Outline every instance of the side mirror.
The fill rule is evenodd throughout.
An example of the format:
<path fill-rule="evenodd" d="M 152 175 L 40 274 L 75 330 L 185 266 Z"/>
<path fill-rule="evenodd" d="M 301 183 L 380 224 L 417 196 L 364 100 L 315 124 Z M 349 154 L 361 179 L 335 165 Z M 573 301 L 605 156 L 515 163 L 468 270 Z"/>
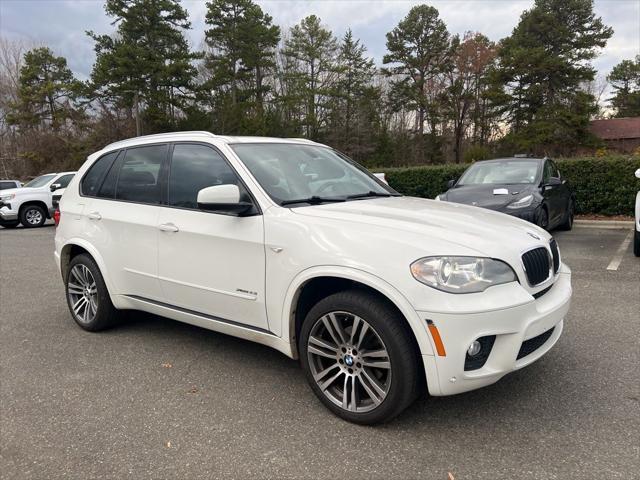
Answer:
<path fill-rule="evenodd" d="M 232 215 L 241 216 L 249 211 L 253 208 L 253 204 L 249 202 L 244 202 L 240 201 L 240 191 L 237 185 L 227 184 L 207 187 L 199 191 L 197 197 L 198 207 L 202 210 L 222 213 Z"/>
<path fill-rule="evenodd" d="M 50 186 L 50 191 L 53 192 L 60 188 L 61 188 L 62 185 L 58 183 L 55 183 Z"/>
<path fill-rule="evenodd" d="M 635 173 L 636 178 L 639 178 L 640 180 L 640 168 L 636 170 Z"/>
<path fill-rule="evenodd" d="M 563 183 L 560 177 L 550 177 L 546 184 L 546 186 L 551 186 L 549 187 L 557 186 L 561 185 Z"/>
<path fill-rule="evenodd" d="M 447 189 L 450 189 L 454 187 L 457 181 L 456 179 L 452 179 L 447 182 Z"/>

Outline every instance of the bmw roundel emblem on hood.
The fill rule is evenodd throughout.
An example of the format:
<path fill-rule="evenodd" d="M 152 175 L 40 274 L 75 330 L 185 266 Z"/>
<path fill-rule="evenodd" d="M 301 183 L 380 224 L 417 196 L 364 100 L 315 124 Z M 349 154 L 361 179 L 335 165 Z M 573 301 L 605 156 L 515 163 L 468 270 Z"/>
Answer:
<path fill-rule="evenodd" d="M 532 232 L 528 231 L 527 230 L 527 234 L 533 238 L 537 240 L 540 240 L 540 237 L 536 234 Z"/>

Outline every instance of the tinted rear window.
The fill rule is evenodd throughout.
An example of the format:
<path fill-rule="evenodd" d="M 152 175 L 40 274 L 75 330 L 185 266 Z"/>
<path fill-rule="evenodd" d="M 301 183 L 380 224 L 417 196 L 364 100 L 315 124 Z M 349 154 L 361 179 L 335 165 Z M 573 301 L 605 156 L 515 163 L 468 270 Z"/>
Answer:
<path fill-rule="evenodd" d="M 104 177 L 116 158 L 119 151 L 115 151 L 107 154 L 99 158 L 90 168 L 82 180 L 81 185 L 81 194 L 88 196 L 96 196 L 101 185 Z"/>
<path fill-rule="evenodd" d="M 162 164 L 167 157 L 168 145 L 153 145 L 128 149 L 122 162 L 118 176 L 115 199 L 151 204 L 157 204 L 161 203 L 160 174 Z"/>

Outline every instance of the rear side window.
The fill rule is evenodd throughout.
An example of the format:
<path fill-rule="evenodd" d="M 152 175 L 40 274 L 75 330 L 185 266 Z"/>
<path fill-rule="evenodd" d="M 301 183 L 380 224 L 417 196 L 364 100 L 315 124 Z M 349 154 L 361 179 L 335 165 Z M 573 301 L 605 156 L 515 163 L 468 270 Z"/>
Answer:
<path fill-rule="evenodd" d="M 0 182 L 0 190 L 15 188 L 17 187 L 16 183 L 14 182 Z"/>
<path fill-rule="evenodd" d="M 207 146 L 194 144 L 176 144 L 174 148 L 169 175 L 168 188 L 168 205 L 183 208 L 197 209 L 197 195 L 200 190 L 207 187 L 216 185 L 231 184 L 237 185 L 240 189 L 242 197 L 246 193 L 242 184 L 234 171 L 222 156 L 215 150 Z"/>
<path fill-rule="evenodd" d="M 114 151 L 99 158 L 90 168 L 83 178 L 81 184 L 81 193 L 86 196 L 96 196 L 101 185 L 104 177 L 116 158 L 119 151 Z"/>
<path fill-rule="evenodd" d="M 160 174 L 162 165 L 167 155 L 169 145 L 151 145 L 153 146 L 138 147 L 127 150 L 118 174 L 115 199 L 151 204 L 159 204 L 161 200 L 161 191 Z"/>

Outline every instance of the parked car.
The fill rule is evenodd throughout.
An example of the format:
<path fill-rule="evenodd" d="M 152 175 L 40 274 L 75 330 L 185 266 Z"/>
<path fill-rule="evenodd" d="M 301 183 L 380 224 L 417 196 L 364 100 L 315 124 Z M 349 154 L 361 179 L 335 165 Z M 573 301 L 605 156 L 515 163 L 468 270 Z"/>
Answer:
<path fill-rule="evenodd" d="M 572 294 L 570 269 L 562 263 L 557 244 L 546 231 L 519 219 L 476 208 L 402 196 L 353 161 L 324 145 L 302 140 L 216 136 L 206 132 L 185 132 L 140 137 L 115 143 L 90 156 L 60 201 L 60 221 L 55 238 L 55 258 L 63 278 L 70 313 L 79 326 L 93 332 L 114 324 L 121 309 L 141 310 L 267 345 L 299 360 L 314 393 L 332 412 L 349 421 L 368 424 L 389 420 L 408 406 L 425 387 L 431 395 L 451 395 L 492 384 L 508 373 L 529 365 L 547 353 L 560 337 Z"/>
<path fill-rule="evenodd" d="M 553 160 L 546 158 L 528 158 L 512 157 L 476 162 L 467 169 L 459 179 L 450 181 L 446 192 L 440 195 L 435 199 L 487 208 L 521 218 L 533 223 L 546 230 L 560 229 L 572 230 L 576 203 L 575 196 L 567 180 L 561 174 Z"/>
<path fill-rule="evenodd" d="M 62 172 L 42 175 L 30 181 L 21 188 L 8 189 L 0 191 L 0 226 L 7 228 L 13 228 L 20 224 L 27 228 L 38 227 L 42 226 L 53 213 L 52 192 L 66 187 L 74 176 L 76 172 Z"/>
<path fill-rule="evenodd" d="M 5 190 L 10 189 L 19 188 L 23 185 L 20 181 L 16 180 L 0 180 L 0 190 Z"/>
<path fill-rule="evenodd" d="M 636 196 L 635 209 L 635 219 L 634 242 L 634 252 L 635 256 L 640 257 L 640 192 L 639 190 Z M 636 169 L 635 176 L 640 179 L 640 169 Z"/>

